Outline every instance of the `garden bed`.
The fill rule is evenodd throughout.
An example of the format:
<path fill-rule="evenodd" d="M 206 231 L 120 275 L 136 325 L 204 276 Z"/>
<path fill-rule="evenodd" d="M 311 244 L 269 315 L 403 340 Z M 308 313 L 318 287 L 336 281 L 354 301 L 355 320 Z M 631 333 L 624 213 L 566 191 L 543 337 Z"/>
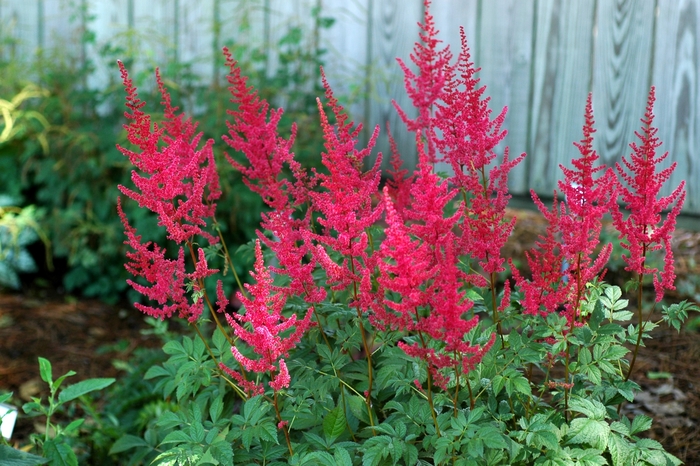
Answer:
<path fill-rule="evenodd" d="M 147 327 L 140 312 L 125 306 L 110 306 L 93 300 L 80 300 L 37 291 L 26 294 L 0 294 L 0 391 L 13 390 L 16 400 L 28 401 L 31 396 L 46 396 L 46 387 L 39 377 L 38 355 L 51 360 L 55 377 L 71 370 L 78 372 L 69 382 L 95 377 L 119 377 L 120 373 L 113 364 L 114 359 L 126 360 L 136 348 L 146 346 L 152 347 L 160 344 L 157 338 L 141 331 Z M 648 434 L 662 443 L 667 450 L 688 464 L 700 464 L 700 438 L 697 434 L 700 415 L 700 333 L 692 328 L 679 333 L 661 326 L 653 332 L 654 340 L 647 341 L 636 361 L 634 378 L 643 388 L 635 402 L 624 407 L 629 412 L 647 414 L 655 420 L 652 429 Z M 672 299 L 685 299 L 696 290 L 694 284 L 699 275 L 700 253 L 700 233 L 679 230 L 674 237 L 679 291 Z M 519 221 L 505 253 L 506 257 L 513 257 L 523 262 L 523 254 L 544 230 L 545 224 L 536 212 L 517 211 Z M 33 419 L 18 420 L 13 440 L 20 446 L 34 429 Z M 620 280 L 619 276 L 608 276 L 612 280 Z"/>

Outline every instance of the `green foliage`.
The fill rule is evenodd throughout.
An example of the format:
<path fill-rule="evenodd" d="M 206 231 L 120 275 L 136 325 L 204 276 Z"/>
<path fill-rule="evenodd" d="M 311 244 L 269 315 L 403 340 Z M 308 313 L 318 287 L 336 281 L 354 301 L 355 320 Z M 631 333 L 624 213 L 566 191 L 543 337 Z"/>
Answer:
<path fill-rule="evenodd" d="M 26 248 L 29 245 L 41 238 L 48 249 L 49 241 L 39 225 L 39 221 L 43 216 L 43 212 L 38 210 L 33 206 L 19 208 L 5 205 L 9 199 L 0 199 L 0 287 L 8 287 L 14 289 L 20 289 L 19 273 L 28 273 L 36 271 L 37 267 L 33 258 Z M 47 261 L 50 266 L 50 256 L 47 256 Z"/>
<path fill-rule="evenodd" d="M 24 404 L 21 409 L 29 416 L 42 416 L 46 418 L 43 436 L 35 434 L 31 435 L 31 441 L 37 449 L 50 464 L 65 465 L 69 466 L 78 465 L 78 457 L 74 448 L 78 447 L 76 439 L 85 419 L 81 418 L 75 419 L 66 426 L 53 421 L 52 417 L 67 412 L 73 401 L 81 399 L 89 393 L 102 390 L 115 382 L 115 379 L 105 378 L 88 379 L 61 389 L 64 380 L 76 374 L 72 370 L 53 381 L 52 366 L 48 359 L 39 358 L 40 378 L 49 385 L 50 393 L 46 403 L 40 398 L 32 397 L 32 401 Z M 87 400 L 82 404 L 88 404 Z"/>
<path fill-rule="evenodd" d="M 99 45 L 90 27 L 88 12 L 78 9 L 73 13 L 71 21 L 87 19 L 87 28 L 80 38 L 81 44 L 52 51 L 51 58 L 39 52 L 33 57 L 0 64 L 3 69 L 3 79 L 0 83 L 0 113 L 3 117 L 0 135 L 0 193 L 8 193 L 22 205 L 35 204 L 46 214 L 38 221 L 51 245 L 57 268 L 51 277 L 60 277 L 66 291 L 111 302 L 127 297 L 132 302 L 140 298 L 126 287 L 127 274 L 122 264 L 124 253 L 122 226 L 116 214 L 117 185 L 130 185 L 131 167 L 114 145 L 125 141 L 122 94 L 116 64 L 117 57 L 128 63 L 146 54 L 138 47 L 145 41 L 153 43 L 153 37 L 141 37 L 139 31 L 126 31 Z M 251 81 L 273 105 L 284 105 L 285 111 L 279 130 L 289 133 L 293 121 L 310 129 L 297 138 L 294 150 L 306 163 L 318 164 L 317 156 L 323 148 L 322 130 L 318 125 L 315 98 L 322 93 L 319 71 L 325 52 L 313 38 L 334 22 L 315 9 L 313 28 L 303 28 L 293 21 L 277 44 L 268 49 L 221 36 L 222 43 L 230 43 L 235 56 L 251 77 Z M 219 222 L 231 248 L 253 239 L 263 206 L 258 196 L 242 188 L 241 176 L 224 161 L 220 137 L 230 96 L 221 78 L 206 82 L 193 71 L 196 61 L 160 64 L 175 103 L 197 118 L 205 138 L 214 138 L 223 191 L 218 210 Z M 139 231 L 149 232 L 143 239 L 163 242 L 165 235 L 151 216 L 130 203 L 125 206 L 126 215 Z M 145 101 L 160 102 L 152 86 L 154 68 L 147 68 L 136 74 L 135 83 Z M 97 90 L 87 85 L 104 68 L 110 70 L 110 80 Z M 86 61 L 77 52 L 86 47 L 99 48 L 97 62 Z M 269 75 L 270 54 L 275 54 L 280 65 Z M 7 286 L 18 286 L 17 278 L 8 273 Z M 166 56 L 175 56 L 165 43 Z M 241 22 L 242 35 L 249 26 Z M 238 272 L 246 277 L 244 264 Z"/>

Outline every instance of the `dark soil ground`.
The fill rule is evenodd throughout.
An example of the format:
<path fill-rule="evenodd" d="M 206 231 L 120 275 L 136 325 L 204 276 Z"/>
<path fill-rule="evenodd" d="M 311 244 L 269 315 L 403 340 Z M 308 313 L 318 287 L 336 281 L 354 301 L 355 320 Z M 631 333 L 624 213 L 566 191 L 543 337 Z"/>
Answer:
<path fill-rule="evenodd" d="M 119 377 L 119 372 L 112 363 L 115 358 L 126 360 L 137 347 L 159 345 L 155 338 L 143 334 L 141 330 L 147 327 L 141 314 L 127 306 L 110 306 L 99 302 L 59 296 L 48 290 L 22 294 L 0 293 L 0 392 L 13 391 L 16 399 L 27 401 L 32 396 L 46 396 L 46 388 L 39 376 L 37 357 L 42 356 L 52 360 L 54 378 L 72 369 L 79 374 L 71 378 L 71 382 L 93 377 Z M 689 465 L 700 464 L 700 437 L 697 433 L 700 419 L 700 332 L 691 315 L 691 328 L 678 333 L 663 327 L 657 328 L 638 356 L 633 377 L 643 388 L 633 404 L 625 406 L 629 412 L 647 414 L 655 420 L 649 436 L 661 442 L 665 448 Z M 700 233 L 678 231 L 674 239 L 677 267 L 679 292 L 671 296 L 672 300 L 697 298 L 700 291 Z M 507 248 L 506 257 L 522 258 L 524 250 L 528 250 L 545 226 L 540 217 L 533 213 L 519 211 L 517 228 Z M 19 418 L 13 440 L 21 442 L 33 429 L 32 419 Z"/>

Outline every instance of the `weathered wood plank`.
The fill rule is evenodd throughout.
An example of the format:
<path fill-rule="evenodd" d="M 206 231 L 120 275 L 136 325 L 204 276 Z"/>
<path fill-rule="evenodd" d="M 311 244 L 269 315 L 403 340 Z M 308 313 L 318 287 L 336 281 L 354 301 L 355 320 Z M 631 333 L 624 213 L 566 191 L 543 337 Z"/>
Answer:
<path fill-rule="evenodd" d="M 209 81 L 212 75 L 214 56 L 213 44 L 214 38 L 214 0 L 199 0 L 195 2 L 180 0 L 177 3 L 177 11 L 178 19 L 177 26 L 178 59 L 182 62 L 191 64 L 193 72 L 205 82 Z"/>
<path fill-rule="evenodd" d="M 591 80 L 591 55 L 593 32 L 594 2 L 573 2 L 557 0 L 546 0 L 539 3 L 536 15 L 533 84 L 533 95 L 530 128 L 529 173 L 528 186 L 542 195 L 551 195 L 560 176 L 559 164 L 568 162 L 575 153 L 571 142 L 580 140 L 584 116 L 585 103 Z"/>
<path fill-rule="evenodd" d="M 628 0 L 599 0 L 598 7 L 594 56 L 594 69 L 592 90 L 596 121 L 595 145 L 602 162 L 608 165 L 613 165 L 629 152 L 629 144 L 634 138 L 634 131 L 639 129 L 639 118 L 643 115 L 651 78 L 650 74 L 652 65 L 654 17 L 654 2 L 643 2 Z"/>
<path fill-rule="evenodd" d="M 401 57 L 407 65 L 413 67 L 409 56 L 418 37 L 418 23 L 423 21 L 423 3 L 418 0 L 388 0 L 373 2 L 372 15 L 372 29 L 370 33 L 372 38 L 371 57 L 371 106 L 369 112 L 369 121 L 373 124 L 379 124 L 383 131 L 375 149 L 383 154 L 384 167 L 388 167 L 391 154 L 385 129 L 388 122 L 406 167 L 415 166 L 417 157 L 414 137 L 407 132 L 392 103 L 392 98 L 405 110 L 410 118 L 415 116 L 411 103 L 404 89 L 404 76 L 396 61 L 396 57 Z"/>
<path fill-rule="evenodd" d="M 376 123 L 363 121 L 365 117 L 366 92 L 369 76 L 367 66 L 368 36 L 367 32 L 369 0 L 324 0 L 323 5 L 322 16 L 331 18 L 335 20 L 331 27 L 320 31 L 320 43 L 327 51 L 323 58 L 325 63 L 324 69 L 335 94 L 352 115 L 355 122 L 372 125 Z"/>
<path fill-rule="evenodd" d="M 479 22 L 479 36 L 476 42 L 476 66 L 481 67 L 481 84 L 487 86 L 486 94 L 491 97 L 490 107 L 494 118 L 507 105 L 508 111 L 504 126 L 508 133 L 504 142 L 498 149 L 499 156 L 507 145 L 512 159 L 527 151 L 528 135 L 527 131 L 530 114 L 530 99 L 534 10 L 531 3 L 517 0 L 497 0 L 483 2 Z M 510 173 L 509 186 L 512 194 L 524 194 L 528 193 L 527 178 L 527 159 Z"/>
<path fill-rule="evenodd" d="M 667 165 L 674 160 L 679 165 L 665 186 L 664 194 L 668 195 L 682 180 L 686 180 L 687 197 L 685 203 L 684 212 L 700 214 L 700 157 L 697 152 L 700 132 L 700 119 L 698 115 L 700 108 L 699 76 L 700 64 L 700 0 L 683 0 L 676 2 L 659 2 L 654 50 L 653 83 L 656 87 L 655 124 L 659 129 L 658 136 L 664 144 L 659 149 L 670 153 Z"/>
<path fill-rule="evenodd" d="M 32 57 L 35 51 L 39 46 L 39 41 L 42 33 L 40 31 L 43 21 L 43 4 L 45 0 L 6 0 L 2 6 L 2 12 L 3 28 L 12 39 L 12 44 L 8 50 L 8 54 L 15 59 L 24 59 Z"/>

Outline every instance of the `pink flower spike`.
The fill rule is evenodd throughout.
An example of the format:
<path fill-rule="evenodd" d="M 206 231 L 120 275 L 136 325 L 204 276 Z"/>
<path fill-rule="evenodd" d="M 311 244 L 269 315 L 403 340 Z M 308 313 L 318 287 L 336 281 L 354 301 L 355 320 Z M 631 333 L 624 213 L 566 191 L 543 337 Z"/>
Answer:
<path fill-rule="evenodd" d="M 685 183 L 681 182 L 669 196 L 659 197 L 662 186 L 670 177 L 676 166 L 676 162 L 657 172 L 656 167 L 667 158 L 668 152 L 658 156 L 655 151 L 661 144 L 656 135 L 658 129 L 653 126 L 653 107 L 655 99 L 655 88 L 651 87 L 649 94 L 645 115 L 642 119 L 642 132 L 635 132 L 641 144 L 631 143 L 632 153 L 620 163 L 616 164 L 616 170 L 625 183 L 618 186 L 624 206 L 630 213 L 625 219 L 620 208 L 613 210 L 613 221 L 621 236 L 621 245 L 630 252 L 622 257 L 627 263 L 626 270 L 642 275 L 652 275 L 656 294 L 656 302 L 661 301 L 665 290 L 673 290 L 675 277 L 673 254 L 670 244 L 671 236 L 675 228 L 676 221 L 685 200 Z M 658 249 L 664 249 L 664 265 L 660 270 L 647 264 L 647 254 Z M 662 212 L 669 210 L 666 219 L 662 221 Z"/>

